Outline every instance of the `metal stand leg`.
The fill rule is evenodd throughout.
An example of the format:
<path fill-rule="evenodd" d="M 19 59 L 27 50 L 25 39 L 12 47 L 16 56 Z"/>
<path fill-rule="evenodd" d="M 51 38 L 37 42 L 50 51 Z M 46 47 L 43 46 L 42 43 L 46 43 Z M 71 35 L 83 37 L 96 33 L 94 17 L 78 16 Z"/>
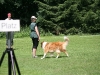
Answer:
<path fill-rule="evenodd" d="M 16 70 L 15 69 L 13 56 L 12 51 L 10 51 L 11 59 L 12 67 L 13 75 L 16 75 Z"/>
<path fill-rule="evenodd" d="M 5 53 L 4 51 L 0 61 L 0 67 L 2 63 L 4 58 L 5 54 L 8 53 L 8 75 L 12 75 L 13 72 L 13 75 L 17 75 L 16 74 L 15 66 L 16 66 L 18 74 L 19 75 L 21 75 L 18 65 L 14 52 L 15 51 L 11 48 L 7 48 L 5 51 Z"/>
<path fill-rule="evenodd" d="M 8 42 L 7 40 L 8 44 L 8 47 L 5 51 L 5 53 L 4 51 L 0 61 L 0 67 L 1 65 L 3 60 L 6 53 L 8 53 L 8 75 L 12 75 L 12 71 L 13 73 L 13 75 L 17 75 L 16 74 L 15 66 L 16 65 L 17 70 L 19 75 L 21 75 L 18 65 L 14 52 L 13 48 L 11 48 L 11 32 L 8 32 L 8 36 L 7 34 L 8 37 L 7 38 Z M 14 64 L 15 62 L 15 65 Z"/>
<path fill-rule="evenodd" d="M 11 61 L 10 50 L 8 53 L 8 75 L 12 75 L 11 72 Z"/>

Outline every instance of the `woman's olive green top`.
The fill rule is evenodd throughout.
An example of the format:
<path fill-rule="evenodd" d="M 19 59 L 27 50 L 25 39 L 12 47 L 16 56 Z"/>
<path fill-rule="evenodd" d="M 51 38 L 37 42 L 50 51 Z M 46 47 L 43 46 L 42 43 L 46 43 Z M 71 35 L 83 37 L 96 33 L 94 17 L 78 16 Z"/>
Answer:
<path fill-rule="evenodd" d="M 32 38 L 38 38 L 38 36 L 35 30 L 35 26 L 37 26 L 36 23 L 32 22 L 30 25 L 30 31 L 31 29 L 30 36 Z"/>

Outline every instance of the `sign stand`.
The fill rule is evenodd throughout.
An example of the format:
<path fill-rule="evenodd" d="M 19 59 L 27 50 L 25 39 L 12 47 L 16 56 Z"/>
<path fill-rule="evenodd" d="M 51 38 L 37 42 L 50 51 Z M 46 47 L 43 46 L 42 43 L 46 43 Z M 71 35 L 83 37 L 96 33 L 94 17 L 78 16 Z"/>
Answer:
<path fill-rule="evenodd" d="M 4 51 L 0 60 L 0 67 L 2 63 L 5 55 L 6 55 L 7 52 L 8 54 L 8 75 L 12 75 L 13 72 L 13 75 L 16 75 L 15 65 L 18 73 L 18 75 L 21 75 L 18 64 L 16 58 L 13 48 L 11 48 L 11 32 L 8 32 L 8 49 L 7 47 L 5 51 Z"/>

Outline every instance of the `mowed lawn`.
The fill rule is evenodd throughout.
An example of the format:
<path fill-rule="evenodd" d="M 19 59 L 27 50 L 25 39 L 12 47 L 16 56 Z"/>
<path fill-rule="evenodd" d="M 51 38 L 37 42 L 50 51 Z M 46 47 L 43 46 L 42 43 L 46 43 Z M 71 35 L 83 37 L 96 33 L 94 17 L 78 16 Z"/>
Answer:
<path fill-rule="evenodd" d="M 54 58 L 56 57 L 56 53 L 55 52 L 53 57 L 50 57 L 50 54 L 48 53 L 45 59 L 41 59 L 41 58 L 43 55 L 43 51 L 40 45 L 40 43 L 39 44 L 37 52 L 38 58 L 32 58 L 32 43 L 30 38 L 29 37 L 19 38 L 14 38 L 14 50 L 17 60 L 21 73 L 21 75 L 100 75 L 100 35 L 88 35 L 80 36 L 77 35 L 73 36 L 68 36 L 68 37 L 70 40 L 68 45 L 67 48 L 66 48 L 69 54 L 69 57 L 65 57 L 67 56 L 63 53 L 61 53 L 59 58 L 58 59 Z M 6 53 L 5 57 L 2 64 L 0 68 L 0 75 L 8 75 L 8 60 L 7 56 L 8 54 Z M 40 42 L 44 41 L 50 42 L 57 41 L 63 41 L 63 36 L 44 36 L 43 38 L 42 36 Z M 5 38 L 1 38 L 0 41 L 0 59 L 4 50 L 5 51 L 6 46 L 5 45 Z"/>

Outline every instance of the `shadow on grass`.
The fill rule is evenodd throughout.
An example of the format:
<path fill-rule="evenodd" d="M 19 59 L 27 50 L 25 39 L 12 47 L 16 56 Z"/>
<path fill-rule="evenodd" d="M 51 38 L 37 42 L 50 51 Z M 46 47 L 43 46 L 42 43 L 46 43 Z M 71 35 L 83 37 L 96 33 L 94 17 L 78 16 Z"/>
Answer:
<path fill-rule="evenodd" d="M 44 58 L 56 58 L 56 56 L 47 56 Z M 66 56 L 60 56 L 57 58 L 69 58 Z M 36 55 L 39 57 L 43 57 L 43 55 Z"/>

